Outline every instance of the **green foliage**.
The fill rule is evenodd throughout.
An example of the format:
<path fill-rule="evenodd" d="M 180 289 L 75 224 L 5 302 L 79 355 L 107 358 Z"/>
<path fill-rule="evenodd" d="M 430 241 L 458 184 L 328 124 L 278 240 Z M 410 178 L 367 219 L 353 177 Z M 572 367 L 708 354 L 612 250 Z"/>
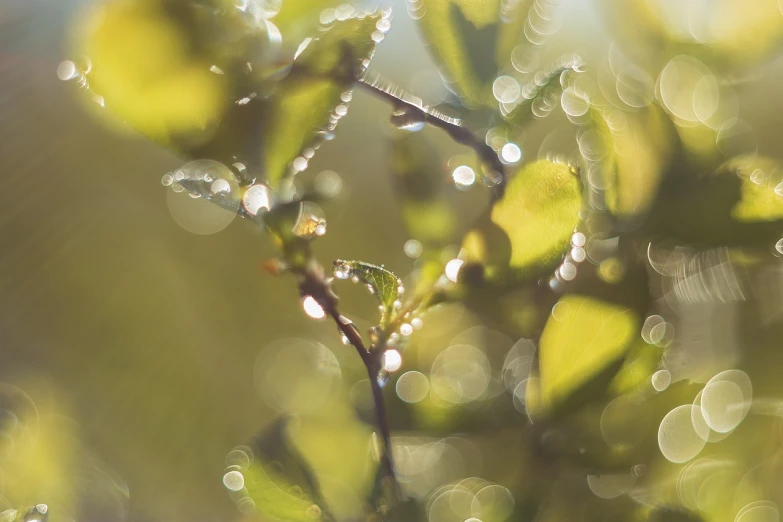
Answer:
<path fill-rule="evenodd" d="M 402 280 L 384 267 L 358 261 L 335 260 L 334 265 L 335 275 L 341 279 L 354 278 L 366 284 L 368 289 L 377 299 L 380 304 L 381 314 L 380 325 L 384 329 L 394 317 L 401 306 L 400 300 L 403 292 Z"/>
<path fill-rule="evenodd" d="M 541 335 L 540 348 L 540 398 L 545 409 L 554 408 L 562 403 L 578 388 L 588 382 L 608 366 L 623 358 L 638 330 L 640 323 L 638 316 L 629 309 L 584 296 L 564 296 L 558 301 Z"/>
<path fill-rule="evenodd" d="M 424 14 L 420 20 L 420 27 L 432 51 L 448 77 L 453 80 L 466 102 L 472 105 L 492 104 L 486 90 L 503 66 L 508 63 L 512 48 L 517 44 L 529 9 L 534 5 L 532 0 L 522 0 L 504 8 L 501 14 L 501 0 L 422 0 Z"/>
<path fill-rule="evenodd" d="M 582 187 L 576 168 L 543 160 L 522 167 L 511 179 L 502 200 L 498 201 L 467 236 L 463 244 L 467 259 L 478 261 L 486 265 L 490 276 L 502 276 L 506 267 L 502 266 L 507 258 L 509 274 L 513 279 L 530 278 L 540 275 L 557 264 L 569 247 L 570 239 L 579 222 L 579 212 L 582 207 Z"/>
<path fill-rule="evenodd" d="M 336 23 L 321 36 L 309 43 L 297 58 L 289 75 L 278 85 L 276 94 L 269 100 L 261 147 L 266 177 L 272 187 L 277 187 L 282 179 L 291 173 L 292 162 L 307 148 L 317 146 L 321 140 L 324 132 L 331 132 L 330 115 L 341 102 L 341 95 L 353 84 L 355 72 L 363 70 L 362 60 L 371 59 L 376 43 L 370 38 L 382 15 L 375 14 L 358 18 L 353 18 Z"/>
<path fill-rule="evenodd" d="M 281 418 L 271 424 L 253 443 L 254 457 L 245 468 L 240 467 L 248 497 L 255 503 L 256 509 L 265 514 L 278 519 L 304 522 L 308 521 L 328 519 L 321 504 L 319 487 L 309 467 L 289 441 L 287 419 Z"/>
<path fill-rule="evenodd" d="M 713 172 L 699 176 L 688 177 L 668 186 L 665 195 L 659 198 L 657 207 L 644 227 L 651 236 L 670 238 L 690 244 L 704 246 L 735 246 L 772 245 L 780 238 L 781 222 L 783 215 L 783 194 L 782 178 L 776 161 L 768 158 L 744 156 L 731 159 Z"/>

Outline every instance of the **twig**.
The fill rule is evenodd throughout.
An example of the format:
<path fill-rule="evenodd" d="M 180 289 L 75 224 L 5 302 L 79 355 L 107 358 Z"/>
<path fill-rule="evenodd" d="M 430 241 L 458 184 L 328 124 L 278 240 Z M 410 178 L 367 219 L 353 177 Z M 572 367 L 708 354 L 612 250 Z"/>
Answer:
<path fill-rule="evenodd" d="M 370 93 L 391 103 L 396 109 L 405 111 L 405 116 L 411 120 L 422 122 L 445 131 L 455 142 L 470 147 L 479 156 L 483 163 L 489 166 L 489 172 L 484 173 L 490 183 L 494 185 L 495 196 L 499 198 L 503 193 L 507 179 L 504 165 L 495 151 L 471 131 L 463 125 L 460 119 L 448 116 L 423 104 L 421 99 L 407 93 L 376 73 L 366 74 L 357 79 L 358 85 Z"/>
<path fill-rule="evenodd" d="M 356 350 L 361 358 L 367 371 L 372 391 L 378 429 L 382 440 L 382 449 L 380 457 L 380 464 L 391 481 L 395 493 L 400 499 L 400 492 L 394 469 L 390 432 L 382 390 L 377 380 L 379 370 L 381 365 L 378 352 L 371 352 L 365 345 L 360 333 L 351 320 L 340 314 L 337 305 L 338 299 L 324 275 L 323 268 L 312 259 L 308 266 L 295 272 L 300 279 L 299 284 L 300 293 L 304 296 L 310 296 L 314 298 L 328 315 L 332 317 L 339 330 Z"/>

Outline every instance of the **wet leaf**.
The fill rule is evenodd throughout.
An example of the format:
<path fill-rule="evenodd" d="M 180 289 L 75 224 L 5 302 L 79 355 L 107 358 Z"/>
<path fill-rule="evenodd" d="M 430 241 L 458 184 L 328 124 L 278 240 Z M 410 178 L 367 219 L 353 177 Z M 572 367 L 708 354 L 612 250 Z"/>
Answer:
<path fill-rule="evenodd" d="M 628 349 L 632 340 L 638 335 L 639 316 L 630 309 L 585 296 L 569 295 L 561 298 L 555 306 L 542 332 L 539 350 L 540 368 L 541 401 L 545 408 L 551 408 L 565 402 L 573 392 L 587 383 L 594 377 L 623 357 Z"/>
<path fill-rule="evenodd" d="M 310 468 L 290 442 L 287 430 L 288 419 L 282 418 L 273 422 L 256 440 L 253 445 L 255 457 L 247 467 L 241 470 L 247 494 L 254 503 L 257 510 L 269 516 L 284 520 L 299 521 L 327 520 L 326 514 L 322 511 L 319 487 Z"/>
<path fill-rule="evenodd" d="M 580 181 L 574 169 L 568 165 L 542 160 L 523 166 L 511 179 L 502 200 L 496 203 L 469 234 L 463 246 L 466 250 L 467 259 L 473 259 L 486 264 L 490 277 L 503 277 L 506 267 L 502 266 L 509 246 L 508 267 L 510 278 L 519 279 L 540 275 L 559 263 L 570 244 L 570 239 L 579 221 L 579 212 L 582 206 L 582 190 Z"/>
<path fill-rule="evenodd" d="M 262 154 L 263 170 L 270 185 L 276 188 L 282 179 L 294 172 L 293 163 L 298 157 L 305 167 L 308 159 L 301 155 L 305 149 L 316 146 L 322 139 L 324 132 L 332 132 L 337 120 L 329 121 L 336 107 L 340 104 L 347 109 L 348 102 L 341 101 L 341 94 L 352 86 L 354 75 L 366 68 L 362 62 L 371 58 L 375 48 L 371 35 L 376 31 L 376 24 L 383 16 L 378 13 L 337 22 L 317 39 L 310 42 L 297 58 L 289 75 L 280 82 L 276 93 L 266 104 L 265 123 L 262 133 Z"/>
<path fill-rule="evenodd" d="M 523 0 L 506 5 L 500 0 L 422 0 L 420 26 L 433 54 L 447 76 L 456 83 L 460 93 L 468 103 L 475 105 L 494 102 L 487 94 L 487 89 L 502 67 L 509 63 L 511 50 L 519 41 L 528 12 L 533 4 L 532 0 Z"/>
<path fill-rule="evenodd" d="M 239 161 L 247 166 L 250 178 L 264 178 L 276 190 L 283 178 L 307 167 L 307 161 L 326 133 L 331 132 L 340 116 L 347 111 L 347 102 L 340 99 L 372 56 L 376 43 L 371 37 L 384 14 L 359 12 L 354 17 L 336 22 L 315 39 L 306 39 L 288 72 L 279 65 L 279 40 L 249 22 L 235 9 L 220 9 L 188 3 L 153 0 L 145 2 L 118 1 L 103 5 L 89 15 L 88 31 L 82 38 L 82 52 L 90 57 L 91 70 L 83 76 L 93 95 L 100 95 L 107 110 L 149 138 L 191 159 L 213 159 L 227 165 Z"/>
<path fill-rule="evenodd" d="M 334 265 L 335 275 L 341 279 L 353 278 L 367 285 L 368 289 L 378 300 L 382 309 L 380 325 L 384 327 L 393 317 L 401 304 L 400 300 L 402 296 L 402 280 L 384 267 L 358 261 L 335 260 Z"/>

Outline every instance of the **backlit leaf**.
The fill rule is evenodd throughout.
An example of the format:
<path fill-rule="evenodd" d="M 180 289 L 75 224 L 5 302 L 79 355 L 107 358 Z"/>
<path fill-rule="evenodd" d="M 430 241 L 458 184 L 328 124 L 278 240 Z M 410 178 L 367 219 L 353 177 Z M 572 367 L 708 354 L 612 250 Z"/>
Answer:
<path fill-rule="evenodd" d="M 420 26 L 433 54 L 449 78 L 455 82 L 460 93 L 468 103 L 477 105 L 491 101 L 487 94 L 487 89 L 502 67 L 509 63 L 511 50 L 520 40 L 528 12 L 533 4 L 533 0 L 522 0 L 512 3 L 499 0 L 422 0 Z"/>
<path fill-rule="evenodd" d="M 284 417 L 273 422 L 253 443 L 253 457 L 247 466 L 239 470 L 244 478 L 244 487 L 247 491 L 247 495 L 254 503 L 257 510 L 265 514 L 282 520 L 301 521 L 316 521 L 326 519 L 320 505 L 320 491 L 312 472 L 289 440 L 287 429 L 288 421 Z"/>
<path fill-rule="evenodd" d="M 569 295 L 561 298 L 555 306 L 542 332 L 539 348 L 541 399 L 545 407 L 556 406 L 568 399 L 571 394 L 605 369 L 624 356 L 632 340 L 638 335 L 639 321 L 638 315 L 628 308 L 611 304 L 585 296 Z"/>
<path fill-rule="evenodd" d="M 607 122 L 608 114 L 603 109 L 592 107 L 589 113 L 591 117 L 581 138 L 594 143 L 584 143 L 586 147 L 599 147 L 601 157 L 596 166 L 600 171 L 600 183 L 604 188 L 604 196 L 608 210 L 615 215 L 627 218 L 645 215 L 651 208 L 675 151 L 674 132 L 671 123 L 661 109 L 653 104 L 634 113 L 623 113 L 615 109 L 610 116 L 623 124 L 615 124 L 614 130 Z"/>
<path fill-rule="evenodd" d="M 485 263 L 490 270 L 502 277 L 504 267 L 497 263 L 504 263 L 509 244 L 508 266 L 511 277 L 522 278 L 540 274 L 559 262 L 570 245 L 570 239 L 579 221 L 579 212 L 582 206 L 582 186 L 576 171 L 568 165 L 543 160 L 523 166 L 511 179 L 502 200 L 496 203 L 489 212 L 468 235 L 464 244 L 467 258 Z"/>

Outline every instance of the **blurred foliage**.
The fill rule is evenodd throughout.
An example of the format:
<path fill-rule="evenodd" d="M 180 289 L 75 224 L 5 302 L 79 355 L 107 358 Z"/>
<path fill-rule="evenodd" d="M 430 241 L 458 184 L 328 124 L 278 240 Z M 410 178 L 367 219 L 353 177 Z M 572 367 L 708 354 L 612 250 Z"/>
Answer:
<path fill-rule="evenodd" d="M 605 520 L 778 522 L 781 497 L 781 390 L 774 370 L 779 364 L 783 190 L 779 152 L 760 147 L 759 132 L 742 119 L 759 65 L 772 61 L 783 34 L 783 12 L 777 2 L 596 0 L 612 39 L 593 63 L 573 54 L 554 59 L 549 50 L 563 13 L 555 0 L 407 0 L 406 5 L 441 75 L 429 91 L 439 96 L 432 104 L 381 79 L 369 82 L 365 74 L 391 23 L 390 13 L 324 0 L 110 0 L 86 7 L 76 22 L 74 51 L 84 59 L 62 62 L 56 72 L 99 106 L 101 122 L 117 120 L 188 162 L 162 178 L 172 201 L 221 207 L 222 230 L 237 215 L 271 236 L 277 253 L 265 252 L 267 273 L 292 275 L 307 316 L 330 321 L 328 336 L 297 319 L 302 337 L 271 343 L 257 321 L 290 316 L 292 298 L 275 286 L 260 312 L 243 310 L 244 280 L 215 311 L 171 309 L 171 322 L 184 321 L 218 346 L 220 358 L 238 357 L 245 344 L 227 324 L 251 325 L 266 345 L 253 363 L 253 384 L 267 409 L 246 407 L 241 427 L 224 426 L 239 447 L 227 448 L 222 481 L 242 520 L 471 522 Z M 129 489 L 93 452 L 74 420 L 84 413 L 59 399 L 57 388 L 32 381 L 0 390 L 2 403 L 0 461 L 3 520 L 152 520 L 171 518 L 171 510 L 134 511 L 128 501 Z M 362 105 L 364 124 L 351 139 L 355 154 L 326 156 L 324 163 L 361 164 L 356 188 L 378 185 L 372 196 L 341 194 L 343 179 L 333 171 L 309 172 L 360 88 L 391 106 Z M 207 278 L 177 266 L 166 273 L 186 281 L 182 288 L 218 286 L 238 269 L 234 255 Z M 383 161 L 365 144 L 376 127 L 375 113 L 391 112 Z M 173 426 L 181 420 L 163 392 L 151 399 Z M 350 235 L 325 218 L 356 206 L 364 212 L 336 222 L 363 234 Z M 366 287 L 372 296 L 334 284 L 344 297 L 339 312 L 332 276 Z M 407 268 L 383 246 L 404 236 Z M 199 431 L 224 433 L 219 415 L 198 420 Z M 217 373 L 210 361 L 166 370 Z M 382 427 L 391 426 L 392 477 Z M 219 463 L 203 460 L 215 473 L 211 491 L 219 488 Z M 203 459 L 195 445 L 184 449 L 188 461 Z M 207 216 L 203 206 L 181 206 L 179 211 Z M 566 39 L 568 51 L 581 51 L 585 41 Z M 127 323 L 136 304 L 118 308 Z M 137 447 L 124 461 L 133 461 L 147 449 Z"/>

